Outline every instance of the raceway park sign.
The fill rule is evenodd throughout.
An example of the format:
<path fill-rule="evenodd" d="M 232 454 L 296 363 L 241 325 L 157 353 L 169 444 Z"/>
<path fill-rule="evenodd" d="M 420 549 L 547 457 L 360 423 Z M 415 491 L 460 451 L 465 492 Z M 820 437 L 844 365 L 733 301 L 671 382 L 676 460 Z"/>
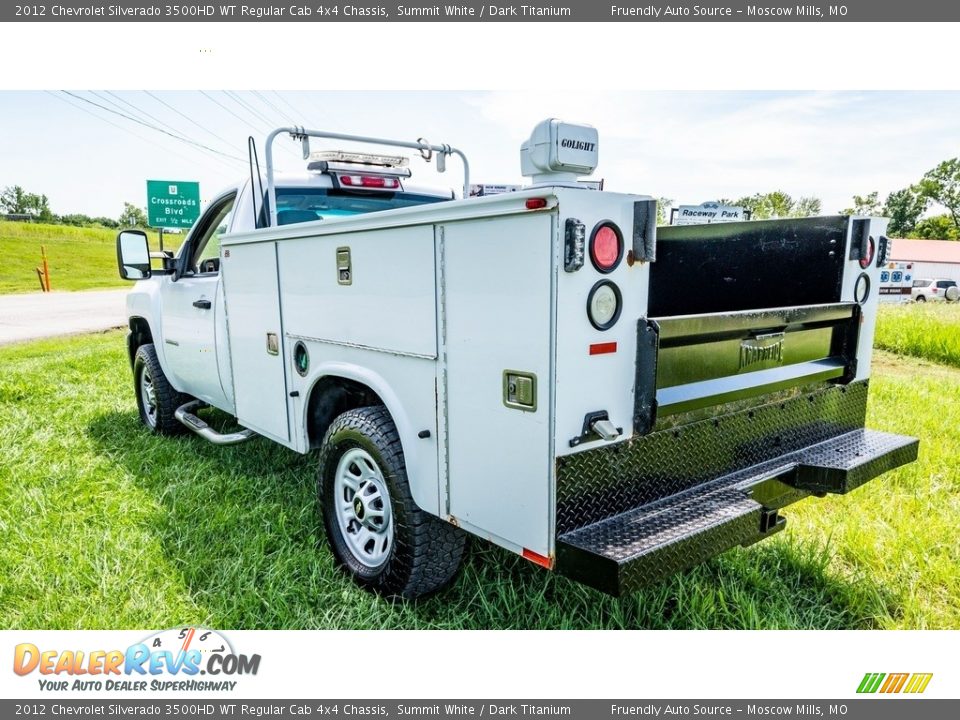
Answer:
<path fill-rule="evenodd" d="M 682 225 L 701 224 L 717 222 L 734 222 L 749 219 L 749 213 L 741 207 L 722 205 L 715 202 L 708 202 L 697 205 L 682 205 L 671 211 L 671 225 Z"/>

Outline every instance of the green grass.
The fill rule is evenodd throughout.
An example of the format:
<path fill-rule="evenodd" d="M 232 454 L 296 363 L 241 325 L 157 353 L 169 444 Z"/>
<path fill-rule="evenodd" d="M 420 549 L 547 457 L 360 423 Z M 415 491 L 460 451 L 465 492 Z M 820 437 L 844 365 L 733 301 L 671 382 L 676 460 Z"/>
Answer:
<path fill-rule="evenodd" d="M 130 285 L 118 277 L 116 255 L 116 230 L 6 221 L 0 219 L 0 294 L 41 291 L 35 268 L 41 265 L 41 246 L 45 247 L 53 290 L 83 290 Z M 176 249 L 184 235 L 168 236 L 165 246 L 167 250 Z M 149 231 L 151 249 L 157 249 L 157 232 Z"/>
<path fill-rule="evenodd" d="M 233 448 L 215 447 L 192 435 L 174 439 L 151 437 L 138 422 L 121 332 L 0 348 L 0 628 L 161 628 L 189 622 L 229 628 L 960 628 L 960 403 L 943 401 L 960 396 L 960 370 L 879 353 L 870 401 L 870 424 L 876 428 L 922 436 L 920 462 L 886 475 L 848 496 L 806 501 L 787 509 L 787 531 L 750 548 L 733 550 L 663 584 L 618 601 L 551 574 L 507 552 L 475 540 L 456 583 L 440 595 L 414 604 L 387 600 L 361 591 L 334 568 L 314 501 L 314 457 L 303 457 L 261 438 Z"/>
<path fill-rule="evenodd" d="M 881 305 L 878 317 L 875 345 L 891 351 L 953 366 L 960 367 L 960 303 L 937 303 L 929 302 L 898 305 Z"/>

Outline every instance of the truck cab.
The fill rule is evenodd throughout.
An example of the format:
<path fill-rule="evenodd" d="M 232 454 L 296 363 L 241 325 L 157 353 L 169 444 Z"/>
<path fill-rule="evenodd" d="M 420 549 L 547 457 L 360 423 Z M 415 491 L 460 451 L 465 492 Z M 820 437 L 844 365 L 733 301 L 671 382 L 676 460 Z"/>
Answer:
<path fill-rule="evenodd" d="M 139 346 L 151 341 L 167 379 L 175 390 L 235 416 L 236 412 L 226 321 L 226 311 L 221 272 L 221 236 L 266 227 L 269 205 L 264 192 L 265 178 L 261 177 L 252 185 L 248 178 L 220 191 L 209 201 L 173 257 L 162 257 L 163 268 L 152 271 L 150 279 L 136 284 L 126 299 L 131 329 L 129 349 L 131 363 Z M 320 222 L 374 212 L 453 200 L 453 191 L 409 184 L 410 173 L 405 157 L 333 151 L 311 154 L 304 174 L 279 175 L 275 180 L 276 218 L 278 226 Z M 148 404 L 143 412 L 148 419 L 158 417 Z M 158 419 L 178 430 L 174 417 Z"/>

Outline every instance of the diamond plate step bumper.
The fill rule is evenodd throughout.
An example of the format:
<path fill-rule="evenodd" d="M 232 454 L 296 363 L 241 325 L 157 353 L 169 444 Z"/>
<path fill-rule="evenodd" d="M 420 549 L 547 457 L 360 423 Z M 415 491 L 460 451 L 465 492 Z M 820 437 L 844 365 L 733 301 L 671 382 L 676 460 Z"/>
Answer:
<path fill-rule="evenodd" d="M 557 572 L 616 596 L 655 582 L 738 545 L 749 545 L 783 528 L 784 521 L 775 511 L 812 493 L 844 493 L 893 468 L 912 462 L 917 457 L 918 439 L 863 429 L 849 432 L 753 466 L 745 468 L 668 497 L 657 500 L 560 535 L 557 540 Z"/>

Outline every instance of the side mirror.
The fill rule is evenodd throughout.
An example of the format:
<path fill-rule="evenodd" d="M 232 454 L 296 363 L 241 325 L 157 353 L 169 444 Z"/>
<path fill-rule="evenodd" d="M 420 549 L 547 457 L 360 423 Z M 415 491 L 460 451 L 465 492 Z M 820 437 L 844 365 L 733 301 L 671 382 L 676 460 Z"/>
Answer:
<path fill-rule="evenodd" d="M 140 230 L 124 230 L 117 235 L 117 257 L 119 273 L 122 279 L 135 281 L 150 278 L 152 274 L 147 234 Z"/>

